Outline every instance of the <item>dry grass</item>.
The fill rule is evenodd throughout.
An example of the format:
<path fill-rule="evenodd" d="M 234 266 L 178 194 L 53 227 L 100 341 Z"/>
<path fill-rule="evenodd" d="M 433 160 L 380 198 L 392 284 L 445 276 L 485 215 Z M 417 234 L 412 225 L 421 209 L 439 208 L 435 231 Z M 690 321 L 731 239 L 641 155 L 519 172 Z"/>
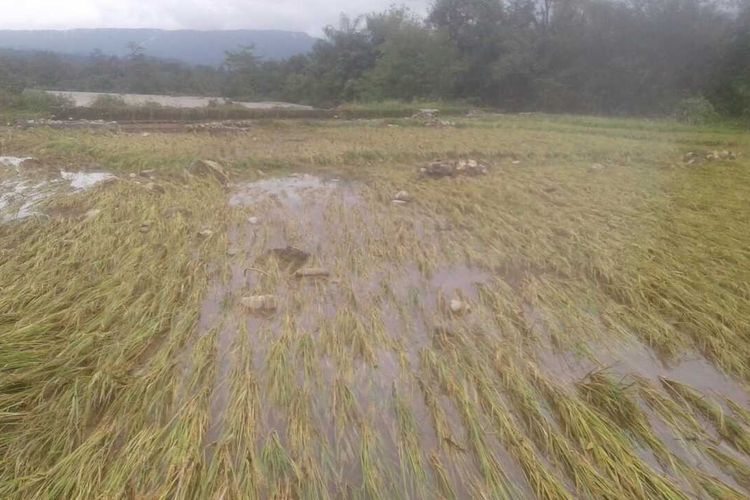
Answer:
<path fill-rule="evenodd" d="M 750 494 L 750 247 L 746 201 L 750 195 L 750 138 L 733 130 L 692 128 L 661 122 L 565 117 L 485 117 L 459 120 L 454 128 L 428 128 L 409 121 L 264 121 L 245 133 L 215 136 L 194 133 L 110 134 L 39 129 L 0 131 L 0 155 L 36 156 L 51 165 L 96 165 L 122 175 L 121 181 L 49 202 L 44 208 L 51 216 L 0 225 L 0 498 L 688 498 L 742 498 Z M 474 157 L 493 164 L 487 177 L 427 180 L 416 177 L 416 166 L 437 157 Z M 329 280 L 298 280 L 265 252 L 290 245 L 310 252 L 309 264 L 330 270 Z M 198 156 L 219 159 L 230 167 L 235 183 L 228 193 L 216 183 L 181 177 L 180 168 Z M 727 148 L 740 154 L 740 159 L 688 167 L 681 162 L 684 152 Z M 251 315 L 239 305 L 240 296 L 275 293 L 280 305 L 273 315 Z M 144 180 L 126 174 L 153 167 L 164 193 L 144 190 Z M 338 184 L 298 177 L 281 184 L 269 179 L 292 172 L 340 177 Z M 446 304 L 456 295 L 472 305 L 469 314 L 449 314 Z M 415 201 L 403 207 L 390 204 L 394 192 L 407 189 Z M 81 216 L 92 207 L 102 211 L 95 217 Z"/>

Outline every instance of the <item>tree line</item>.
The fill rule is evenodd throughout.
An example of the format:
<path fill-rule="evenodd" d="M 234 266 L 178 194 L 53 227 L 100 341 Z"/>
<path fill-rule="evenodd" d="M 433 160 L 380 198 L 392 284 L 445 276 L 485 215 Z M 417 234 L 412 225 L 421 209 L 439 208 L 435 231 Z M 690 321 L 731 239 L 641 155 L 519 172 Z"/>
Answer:
<path fill-rule="evenodd" d="M 750 0 L 435 0 L 424 19 L 403 7 L 355 18 L 343 16 L 337 26 L 328 26 L 310 53 L 279 61 L 261 60 L 249 46 L 227 53 L 225 62 L 220 68 L 198 67 L 148 58 L 134 45 L 128 57 L 118 58 L 96 53 L 87 58 L 71 59 L 48 53 L 20 54 L 9 52 L 0 53 L 0 88 L 36 87 L 96 91 L 214 95 L 240 100 L 272 99 L 326 106 L 352 101 L 407 100 L 455 100 L 512 111 L 532 111 L 650 115 L 697 111 L 735 116 L 750 115 Z"/>

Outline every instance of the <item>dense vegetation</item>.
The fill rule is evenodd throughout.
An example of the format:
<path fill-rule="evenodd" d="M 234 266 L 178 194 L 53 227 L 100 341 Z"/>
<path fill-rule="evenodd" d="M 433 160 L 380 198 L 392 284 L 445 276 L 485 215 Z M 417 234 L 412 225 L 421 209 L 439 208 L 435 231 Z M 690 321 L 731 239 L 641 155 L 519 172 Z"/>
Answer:
<path fill-rule="evenodd" d="M 356 19 L 342 18 L 338 27 L 329 27 L 310 53 L 281 61 L 268 61 L 257 58 L 250 47 L 228 53 L 221 68 L 197 67 L 147 58 L 134 46 L 129 57 L 118 58 L 96 53 L 87 59 L 73 60 L 50 54 L 0 54 L 0 86 L 18 89 L 29 86 L 98 91 L 222 95 L 240 99 L 268 98 L 324 105 L 356 100 L 413 99 L 462 100 L 512 111 L 529 110 L 616 114 L 656 114 L 679 113 L 692 119 L 710 117 L 714 112 L 736 117 L 750 114 L 750 1 L 743 0 L 627 0 L 436 0 L 425 20 L 400 7 Z"/>

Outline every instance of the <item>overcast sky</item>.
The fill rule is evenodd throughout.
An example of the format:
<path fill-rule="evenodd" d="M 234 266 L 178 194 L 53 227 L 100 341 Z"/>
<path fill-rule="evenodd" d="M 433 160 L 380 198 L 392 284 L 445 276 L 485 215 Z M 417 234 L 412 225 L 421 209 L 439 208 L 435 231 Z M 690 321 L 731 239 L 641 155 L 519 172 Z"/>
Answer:
<path fill-rule="evenodd" d="M 342 12 L 353 15 L 382 10 L 395 3 L 405 5 L 422 14 L 431 0 L 340 0 L 0 0 L 0 29 L 59 29 L 104 27 L 129 28 L 198 29 L 282 29 L 308 32 L 313 35 L 320 35 L 322 26 L 337 23 L 339 16 Z"/>

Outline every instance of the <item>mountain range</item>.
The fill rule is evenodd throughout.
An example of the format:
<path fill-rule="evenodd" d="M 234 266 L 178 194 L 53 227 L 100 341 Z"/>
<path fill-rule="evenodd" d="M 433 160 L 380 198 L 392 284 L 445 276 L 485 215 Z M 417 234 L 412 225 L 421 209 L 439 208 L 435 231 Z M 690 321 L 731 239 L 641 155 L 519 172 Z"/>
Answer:
<path fill-rule="evenodd" d="M 145 55 L 153 57 L 184 62 L 189 64 L 218 66 L 223 62 L 226 51 L 246 46 L 253 46 L 257 55 L 265 59 L 278 60 L 310 51 L 316 39 L 306 33 L 280 30 L 237 30 L 217 31 L 138 29 L 74 29 L 70 30 L 0 30 L 0 48 L 28 51 L 33 50 L 49 51 L 69 55 L 87 55 L 98 49 L 106 55 L 123 56 L 129 54 L 133 42 L 143 48 Z"/>

